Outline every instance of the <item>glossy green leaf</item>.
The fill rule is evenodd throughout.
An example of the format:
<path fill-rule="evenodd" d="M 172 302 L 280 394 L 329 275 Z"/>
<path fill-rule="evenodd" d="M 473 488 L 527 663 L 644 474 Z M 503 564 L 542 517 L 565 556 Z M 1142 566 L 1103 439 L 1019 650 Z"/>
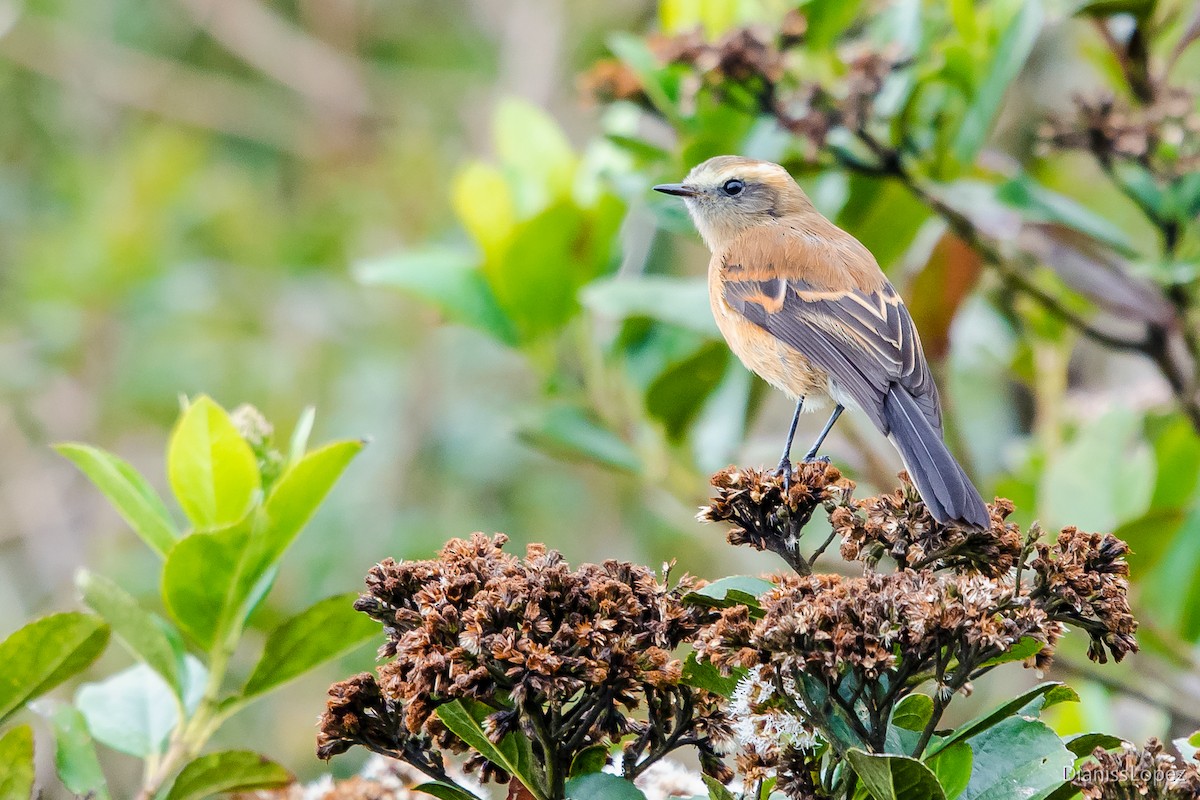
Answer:
<path fill-rule="evenodd" d="M 527 787 L 536 785 L 536 776 L 533 771 L 529 741 L 519 732 L 510 733 L 498 744 L 492 742 L 484 732 L 483 720 L 493 712 L 491 708 L 475 701 L 461 699 L 439 706 L 435 713 L 448 729 L 485 758 L 513 775 Z"/>
<path fill-rule="evenodd" d="M 119 641 L 136 657 L 144 662 L 161 675 L 178 695 L 182 693 L 179 677 L 180 656 L 171 643 L 165 630 L 165 621 L 141 607 L 137 600 L 110 579 L 82 569 L 76 576 L 76 585 L 86 603 L 106 620 Z"/>
<path fill-rule="evenodd" d="M 942 788 L 947 800 L 955 800 L 965 789 L 969 782 L 973 764 L 973 751 L 967 742 L 959 742 L 942 750 L 925 762 L 934 774 Z"/>
<path fill-rule="evenodd" d="M 715 338 L 719 333 L 710 308 L 709 293 L 706 280 L 700 279 L 653 276 L 605 278 L 592 282 L 581 292 L 581 300 L 586 308 L 598 316 L 622 320 L 632 318 L 646 318 L 681 327 Z"/>
<path fill-rule="evenodd" d="M 109 637 L 109 627 L 97 616 L 74 612 L 66 612 L 47 616 L 27 624 L 0 642 L 0 664 L 5 665 L 0 672 L 0 723 L 6 719 L 25 704 L 87 668 L 105 648 Z"/>
<path fill-rule="evenodd" d="M 1071 753 L 1079 758 L 1089 756 L 1098 747 L 1108 750 L 1116 749 L 1122 747 L 1125 742 L 1119 737 L 1109 734 L 1097 732 L 1076 734 L 1064 740 L 1064 744 Z"/>
<path fill-rule="evenodd" d="M 709 800 L 736 800 L 731 791 L 714 778 L 708 775 L 702 775 L 702 778 L 708 790 L 708 794 Z"/>
<path fill-rule="evenodd" d="M 742 669 L 735 669 L 727 676 L 722 674 L 711 662 L 698 660 L 694 652 L 689 654 L 684 664 L 682 675 L 682 682 L 688 685 L 706 690 L 728 698 L 746 672 Z"/>
<path fill-rule="evenodd" d="M 599 772 L 607 765 L 609 757 L 609 748 L 603 744 L 595 744 L 580 751 L 573 757 L 569 772 L 569 777 L 575 777 L 587 774 Z"/>
<path fill-rule="evenodd" d="M 201 800 L 212 795 L 227 792 L 274 788 L 287 785 L 294 781 L 294 776 L 286 769 L 262 755 L 249 751 L 225 751 L 201 756 L 187 765 L 175 780 L 166 800 Z"/>
<path fill-rule="evenodd" d="M 261 694 L 287 682 L 326 661 L 334 659 L 357 648 L 380 633 L 379 624 L 368 616 L 354 610 L 353 605 L 357 592 L 324 599 L 279 626 L 270 634 L 258 663 L 242 691 L 243 696 L 249 697 Z"/>
<path fill-rule="evenodd" d="M 108 452 L 82 444 L 66 443 L 54 446 L 56 450 L 75 464 L 104 494 L 113 506 L 137 534 L 160 556 L 165 556 L 180 535 L 163 501 L 146 479 L 125 461 Z"/>
<path fill-rule="evenodd" d="M 405 252 L 358 264 L 355 269 L 356 278 L 367 286 L 388 286 L 432 305 L 453 322 L 473 327 L 507 345 L 516 345 L 517 337 L 512 321 L 500 307 L 492 290 L 480 269 L 480 257 L 466 249 L 444 247 L 429 247 L 421 250 Z"/>
<path fill-rule="evenodd" d="M 963 166 L 972 163 L 985 143 L 1009 86 L 1021 71 L 1042 29 L 1044 10 L 1041 0 L 1025 0 L 1015 5 L 1017 9 L 995 49 L 990 63 L 961 122 L 953 143 L 953 155 Z"/>
<path fill-rule="evenodd" d="M 1076 5 L 1073 14 L 1097 17 L 1106 17 L 1119 14 L 1127 13 L 1139 18 L 1147 18 L 1153 14 L 1157 0 L 1083 0 Z"/>
<path fill-rule="evenodd" d="M 350 463 L 363 449 L 365 442 L 358 440 L 348 440 L 327 445 L 309 453 L 287 469 L 276 482 L 263 507 L 263 520 L 257 524 L 256 556 L 261 558 L 260 566 L 274 564 L 283 554 L 311 518 Z"/>
<path fill-rule="evenodd" d="M 1044 797 L 1062 786 L 1075 758 L 1053 731 L 1042 722 L 1021 717 L 1010 717 L 970 738 L 969 744 L 974 755 L 970 781 L 957 800 L 1008 800 L 1015 797 L 1026 798 Z"/>
<path fill-rule="evenodd" d="M 929 747 L 926 754 L 926 760 L 937 752 L 958 742 L 967 740 L 983 732 L 1024 709 L 1030 703 L 1047 697 L 1060 688 L 1068 688 L 1060 682 L 1050 681 L 1040 684 L 1008 700 L 996 707 L 974 718 L 956 729 L 952 734 Z M 1060 700 L 1071 699 L 1058 694 Z"/>
<path fill-rule="evenodd" d="M 555 406 L 519 429 L 518 436 L 526 443 L 565 461 L 586 461 L 617 471 L 635 473 L 640 469 L 640 459 L 632 447 L 581 409 L 573 406 Z"/>
<path fill-rule="evenodd" d="M 904 730 L 922 732 L 932 717 L 934 704 L 932 698 L 923 694 L 916 693 L 905 696 L 897 703 L 893 711 L 891 720 L 892 724 Z"/>
<path fill-rule="evenodd" d="M 163 571 L 162 584 L 163 599 L 169 613 L 178 626 L 206 651 L 212 651 L 218 637 L 235 617 L 243 611 L 256 580 L 255 576 L 244 574 L 251 534 L 240 527 L 219 532 L 194 534 L 180 541 L 169 554 Z"/>
<path fill-rule="evenodd" d="M 981 667 L 993 666 L 1025 660 L 1034 656 L 1045 647 L 1045 643 L 1040 641 L 1033 637 L 1027 636 L 1021 638 L 1007 652 L 981 663 Z"/>
<path fill-rule="evenodd" d="M 0 739 L 0 797 L 10 800 L 27 800 L 32 797 L 35 778 L 34 753 L 34 742 L 32 729 L 27 725 L 20 725 L 6 732 Z"/>
<path fill-rule="evenodd" d="M 75 707 L 61 702 L 39 701 L 35 705 L 35 710 L 52 722 L 55 738 L 55 763 L 58 776 L 66 788 L 73 794 L 95 800 L 105 800 L 109 797 L 105 777 L 98 759 L 95 746 L 84 717 Z"/>
<path fill-rule="evenodd" d="M 845 756 L 874 800 L 945 800 L 945 795 L 934 774 L 927 766 L 914 759 L 903 756 L 874 754 L 858 749 L 850 749 Z"/>
<path fill-rule="evenodd" d="M 197 529 L 210 530 L 232 525 L 242 519 L 248 513 L 260 487 L 260 476 L 256 458 L 250 446 L 241 436 L 225 411 L 207 396 L 201 396 L 191 403 L 177 422 L 169 443 L 167 461 L 169 481 L 179 503 Z"/>
<path fill-rule="evenodd" d="M 443 782 L 428 782 L 415 786 L 413 791 L 422 792 L 442 800 L 481 800 L 475 795 L 460 788 Z"/>
<path fill-rule="evenodd" d="M 758 608 L 758 597 L 776 586 L 769 581 L 749 576 L 731 576 L 714 581 L 699 589 L 685 595 L 685 601 L 705 606 L 723 608 L 741 604 Z"/>
<path fill-rule="evenodd" d="M 619 776 L 606 773 L 592 773 L 574 778 L 567 782 L 565 796 L 567 800 L 646 800 L 645 795 L 631 782 Z"/>

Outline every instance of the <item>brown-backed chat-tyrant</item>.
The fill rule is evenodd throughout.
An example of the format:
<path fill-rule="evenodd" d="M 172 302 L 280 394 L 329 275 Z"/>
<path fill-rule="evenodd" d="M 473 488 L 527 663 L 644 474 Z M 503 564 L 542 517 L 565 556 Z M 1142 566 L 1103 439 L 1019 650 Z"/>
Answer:
<path fill-rule="evenodd" d="M 833 401 L 833 412 L 805 460 L 812 459 L 845 406 L 859 408 L 894 443 L 930 512 L 938 521 L 985 527 L 990 519 L 982 498 L 944 443 L 939 397 L 912 320 L 899 295 L 881 271 L 874 257 L 861 243 L 820 214 L 787 171 L 777 164 L 733 156 L 718 156 L 695 167 L 681 183 L 655 186 L 657 191 L 682 197 L 696 226 L 712 254 L 708 272 L 711 304 L 718 326 L 734 353 L 753 371 L 798 402 L 780 468 L 790 475 L 790 448 L 802 408 Z"/>

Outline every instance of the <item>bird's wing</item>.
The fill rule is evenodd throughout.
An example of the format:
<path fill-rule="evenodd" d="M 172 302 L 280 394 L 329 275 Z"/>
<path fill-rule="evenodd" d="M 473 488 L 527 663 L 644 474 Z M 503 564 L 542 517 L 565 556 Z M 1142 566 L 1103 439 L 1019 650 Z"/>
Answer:
<path fill-rule="evenodd" d="M 884 401 L 893 384 L 900 384 L 910 393 L 934 430 L 942 431 L 939 397 L 911 317 L 893 286 L 883 279 L 875 289 L 830 289 L 800 277 L 765 277 L 761 268 L 729 271 L 722 288 L 725 302 L 751 322 L 792 347 L 826 371 L 885 432 L 888 428 L 883 419 Z M 805 258 L 812 259 L 814 244 L 809 240 Z M 830 258 L 844 257 L 844 253 L 830 252 Z"/>

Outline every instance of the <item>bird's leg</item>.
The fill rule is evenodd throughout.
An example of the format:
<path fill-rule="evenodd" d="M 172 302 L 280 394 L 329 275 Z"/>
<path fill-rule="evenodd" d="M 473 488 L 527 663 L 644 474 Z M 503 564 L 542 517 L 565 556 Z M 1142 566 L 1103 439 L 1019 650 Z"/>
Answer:
<path fill-rule="evenodd" d="M 838 403 L 827 421 L 814 444 L 806 454 L 804 458 L 805 462 L 813 461 L 818 453 L 820 448 L 833 426 L 844 410 L 843 406 Z"/>
<path fill-rule="evenodd" d="M 794 438 L 804 401 L 804 397 L 799 397 L 792 421 L 788 432 L 784 451 L 776 470 L 776 474 L 783 476 L 784 480 L 785 491 L 789 486 L 792 469 L 790 458 L 790 454 Z"/>

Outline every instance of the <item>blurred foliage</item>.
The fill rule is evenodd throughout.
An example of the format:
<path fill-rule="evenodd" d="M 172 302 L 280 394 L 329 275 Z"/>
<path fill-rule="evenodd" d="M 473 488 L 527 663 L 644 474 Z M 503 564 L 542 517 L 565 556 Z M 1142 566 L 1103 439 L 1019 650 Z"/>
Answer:
<path fill-rule="evenodd" d="M 156 590 L 154 557 L 47 448 L 55 440 L 96 441 L 150 476 L 163 474 L 159 444 L 183 394 L 251 401 L 271 419 L 290 419 L 311 402 L 322 407 L 326 435 L 372 435 L 357 474 L 318 516 L 247 632 L 261 640 L 295 608 L 355 587 L 364 565 L 387 556 L 426 555 L 448 537 L 483 528 L 552 544 L 576 561 L 617 556 L 649 564 L 670 558 L 706 577 L 773 567 L 768 560 L 731 564 L 720 540 L 697 533 L 690 519 L 710 471 L 726 464 L 774 461 L 789 411 L 718 343 L 700 274 L 705 258 L 681 209 L 647 192 L 706 157 L 730 151 L 778 161 L 792 169 L 821 210 L 869 246 L 910 305 L 944 390 L 951 440 L 983 491 L 1013 498 L 1025 523 L 1085 524 L 1128 539 L 1146 653 L 1106 675 L 1104 688 L 1076 682 L 1096 723 L 1051 710 L 1061 733 L 1097 728 L 1136 735 L 1193 730 L 1200 612 L 1200 444 L 1195 431 L 1195 277 L 1200 258 L 1194 171 L 1155 99 L 1189 91 L 1179 128 L 1192 143 L 1200 21 L 1183 0 L 1015 2 L 667 0 L 657 3 L 239 0 L 233 3 L 28 0 L 0 8 L 0 359 L 0 444 L 7 456 L 0 468 L 0 619 L 13 632 L 35 613 L 67 606 L 73 572 L 85 563 L 142 599 Z M 283 763 L 311 775 L 309 722 L 326 679 L 316 678 L 231 720 L 217 737 L 223 749 L 254 745 L 264 728 L 280 731 Z M 898 465 L 873 432 L 846 418 L 829 444 L 830 455 L 866 486 L 889 488 Z M 1074 96 L 1113 98 L 1117 117 L 1077 114 Z M 1062 134 L 1095 128 L 1109 149 L 1098 153 Z M 859 56 L 886 55 L 877 92 Z M 1148 128 L 1156 132 L 1141 155 L 1125 146 Z M 114 773 L 115 786 L 134 785 L 127 763 Z M 10 731 L 0 747 L 22 748 L 22 736 Z"/>

